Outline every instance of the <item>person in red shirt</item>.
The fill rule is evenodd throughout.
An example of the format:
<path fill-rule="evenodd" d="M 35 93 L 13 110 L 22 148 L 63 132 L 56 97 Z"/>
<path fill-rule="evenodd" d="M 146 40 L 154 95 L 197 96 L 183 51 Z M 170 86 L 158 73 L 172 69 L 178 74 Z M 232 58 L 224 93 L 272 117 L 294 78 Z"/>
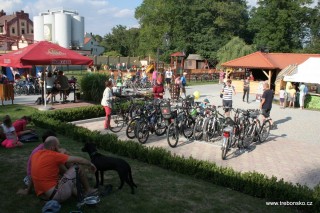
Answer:
<path fill-rule="evenodd" d="M 162 82 L 162 78 L 160 77 L 158 77 L 156 83 L 153 87 L 153 93 L 154 99 L 163 99 L 163 96 L 165 92 L 164 87 Z"/>
<path fill-rule="evenodd" d="M 60 143 L 58 139 L 54 136 L 50 136 L 45 140 L 44 145 L 44 149 L 37 152 L 32 156 L 31 161 L 31 175 L 36 195 L 43 199 L 48 200 L 55 200 L 60 203 L 65 201 L 71 197 L 76 191 L 76 177 L 75 166 L 71 166 L 63 175 L 61 179 L 59 179 L 60 167 L 68 163 L 76 163 L 89 166 L 95 173 L 96 168 L 90 161 L 84 158 L 75 156 L 70 156 L 59 152 L 59 147 Z M 87 196 L 97 192 L 98 191 L 90 187 L 87 178 L 83 172 L 84 170 L 80 168 L 79 170 L 80 176 L 80 180 L 83 186 L 84 190 L 84 195 Z"/>
<path fill-rule="evenodd" d="M 26 129 L 27 123 L 28 125 L 31 121 L 32 120 L 30 116 L 24 116 L 20 119 L 16 120 L 13 124 L 14 127 L 18 136 L 19 137 L 25 134 L 33 132 L 33 130 L 31 129 Z"/>

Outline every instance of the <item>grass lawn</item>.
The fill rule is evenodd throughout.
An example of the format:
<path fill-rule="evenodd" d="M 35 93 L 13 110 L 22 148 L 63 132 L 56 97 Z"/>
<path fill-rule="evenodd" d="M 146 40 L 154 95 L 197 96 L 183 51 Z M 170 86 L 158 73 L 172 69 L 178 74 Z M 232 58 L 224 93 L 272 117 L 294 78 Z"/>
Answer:
<path fill-rule="evenodd" d="M 114 171 L 105 172 L 105 184 L 113 184 L 113 191 L 111 194 L 101 198 L 101 202 L 95 207 L 83 207 L 82 212 L 111 212 L 120 213 L 124 212 L 137 213 L 146 212 L 151 213 L 164 212 L 168 213 L 195 212 L 207 213 L 219 212 L 297 212 L 289 208 L 265 205 L 265 200 L 256 198 L 191 177 L 180 174 L 134 160 L 125 158 L 132 167 L 134 182 L 138 185 L 135 196 L 131 194 L 129 186 L 125 184 L 121 191 L 117 190 L 119 183 L 119 179 L 117 175 Z M 26 165 L 28 157 L 31 152 L 40 142 L 27 143 L 22 148 L 8 149 L 0 148 L 0 171 L 1 175 L 0 180 L 0 186 L 2 190 L 0 197 L 1 202 L 0 207 L 0 213 L 10 213 L 17 212 L 21 213 L 40 212 L 44 202 L 37 198 L 34 193 L 26 196 L 22 196 L 16 195 L 16 191 L 20 188 L 24 187 L 23 179 L 26 174 Z M 27 107 L 16 105 L 10 106 L 0 107 L 0 116 L 1 118 L 8 113 L 14 118 L 18 118 L 25 114 L 30 114 L 34 109 Z M 88 154 L 80 151 L 82 144 L 69 138 L 59 135 L 61 146 L 67 149 L 74 155 L 78 155 L 89 159 Z M 72 210 L 76 210 L 76 199 L 74 198 L 62 204 L 62 212 L 68 213 Z M 93 185 L 95 181 L 93 174 L 89 174 L 89 181 Z M 40 136 L 43 133 L 44 129 L 37 129 Z M 100 150 L 102 154 L 113 155 L 111 154 Z"/>

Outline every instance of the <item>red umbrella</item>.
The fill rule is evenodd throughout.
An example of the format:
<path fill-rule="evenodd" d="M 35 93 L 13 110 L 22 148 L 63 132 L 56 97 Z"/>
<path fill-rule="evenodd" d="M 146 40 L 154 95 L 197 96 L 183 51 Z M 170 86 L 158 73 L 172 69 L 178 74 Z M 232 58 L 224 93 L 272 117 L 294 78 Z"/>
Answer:
<path fill-rule="evenodd" d="M 15 67 L 19 68 L 28 66 L 33 65 L 89 65 L 89 66 L 93 64 L 93 60 L 88 57 L 79 54 L 73 51 L 47 41 L 42 41 L 35 43 L 19 50 L 11 52 L 7 54 L 0 56 L 0 66 L 4 66 Z"/>

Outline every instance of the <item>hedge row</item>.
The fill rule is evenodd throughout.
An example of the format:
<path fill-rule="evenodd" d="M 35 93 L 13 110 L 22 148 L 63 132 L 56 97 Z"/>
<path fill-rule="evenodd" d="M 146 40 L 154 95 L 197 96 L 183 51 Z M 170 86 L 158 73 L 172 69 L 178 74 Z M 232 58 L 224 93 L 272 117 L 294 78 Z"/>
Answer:
<path fill-rule="evenodd" d="M 96 143 L 100 148 L 117 155 L 124 156 L 180 173 L 192 176 L 222 186 L 253 196 L 266 199 L 272 201 L 309 202 L 313 202 L 313 206 L 297 206 L 297 208 L 310 212 L 317 212 L 320 208 L 320 184 L 314 190 L 298 184 L 296 185 L 286 182 L 282 179 L 278 180 L 275 176 L 270 178 L 262 174 L 255 172 L 247 172 L 243 173 L 235 171 L 231 168 L 225 168 L 218 166 L 214 163 L 198 160 L 191 157 L 187 158 L 173 154 L 169 151 L 162 148 L 141 146 L 143 145 L 129 140 L 125 141 L 119 140 L 117 136 L 113 134 L 102 135 L 97 131 L 91 131 L 85 128 L 76 126 L 67 122 L 74 120 L 85 119 L 91 116 L 104 114 L 100 106 L 95 106 L 91 107 L 85 107 L 68 110 L 59 110 L 52 112 L 37 112 L 33 117 L 33 121 L 36 126 L 47 129 L 52 129 L 58 133 L 82 142 L 90 141 Z"/>

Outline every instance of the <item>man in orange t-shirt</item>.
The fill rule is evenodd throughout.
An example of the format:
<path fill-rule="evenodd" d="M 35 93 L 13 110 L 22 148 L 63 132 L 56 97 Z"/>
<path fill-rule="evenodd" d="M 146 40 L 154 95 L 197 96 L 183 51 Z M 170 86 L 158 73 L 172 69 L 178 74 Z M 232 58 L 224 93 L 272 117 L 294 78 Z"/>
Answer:
<path fill-rule="evenodd" d="M 63 176 L 59 181 L 59 176 L 60 166 L 69 163 L 77 163 L 90 166 L 96 172 L 96 167 L 88 160 L 81 157 L 71 156 L 66 155 L 58 152 L 59 146 L 59 140 L 55 137 L 51 136 L 46 139 L 44 143 L 44 150 L 41 150 L 34 154 L 31 159 L 31 173 L 32 179 L 37 196 L 47 200 L 57 200 L 58 202 L 62 202 L 70 198 L 72 194 L 76 191 L 76 186 L 75 182 L 76 174 L 74 166 L 70 167 L 63 175 Z M 97 191 L 89 187 L 88 181 L 86 177 L 80 168 L 80 176 L 81 182 L 84 187 L 85 194 L 91 194 L 97 192 Z"/>

